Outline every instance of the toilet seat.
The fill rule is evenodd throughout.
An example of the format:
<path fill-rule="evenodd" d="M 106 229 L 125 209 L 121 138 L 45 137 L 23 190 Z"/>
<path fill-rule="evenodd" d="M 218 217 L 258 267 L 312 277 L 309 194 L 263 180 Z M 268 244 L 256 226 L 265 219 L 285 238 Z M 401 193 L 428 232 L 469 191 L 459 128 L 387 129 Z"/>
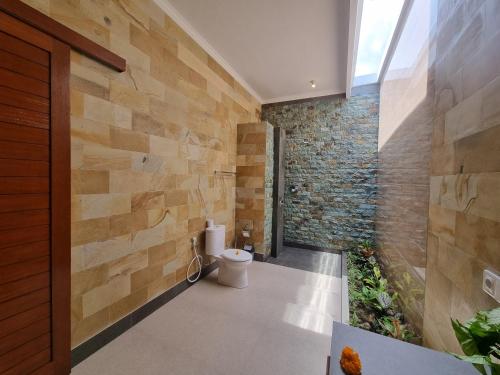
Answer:
<path fill-rule="evenodd" d="M 246 262 L 251 260 L 252 259 L 252 255 L 246 251 L 238 249 L 228 249 L 223 251 L 221 255 L 223 259 L 234 262 Z"/>

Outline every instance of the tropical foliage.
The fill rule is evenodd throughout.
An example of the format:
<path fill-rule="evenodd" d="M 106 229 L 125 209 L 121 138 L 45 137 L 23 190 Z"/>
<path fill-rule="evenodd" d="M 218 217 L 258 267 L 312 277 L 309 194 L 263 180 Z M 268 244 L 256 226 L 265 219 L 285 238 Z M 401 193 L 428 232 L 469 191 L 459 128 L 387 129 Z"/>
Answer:
<path fill-rule="evenodd" d="M 457 338 L 465 355 L 455 355 L 456 357 L 473 364 L 480 373 L 484 375 L 500 375 L 500 307 L 489 311 L 480 311 L 471 319 L 464 323 L 461 323 L 457 320 L 452 319 L 451 322 Z"/>
<path fill-rule="evenodd" d="M 388 283 L 387 279 L 383 277 L 380 267 L 375 257 L 375 247 L 369 242 L 365 241 L 347 252 L 349 289 L 350 325 L 362 328 L 401 340 L 415 342 L 419 340 L 406 322 L 397 304 L 398 295 Z"/>

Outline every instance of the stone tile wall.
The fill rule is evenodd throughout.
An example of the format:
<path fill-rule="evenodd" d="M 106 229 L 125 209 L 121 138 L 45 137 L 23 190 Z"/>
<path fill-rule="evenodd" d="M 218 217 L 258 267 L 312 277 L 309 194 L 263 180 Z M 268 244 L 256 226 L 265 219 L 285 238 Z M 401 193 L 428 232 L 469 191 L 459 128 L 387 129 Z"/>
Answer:
<path fill-rule="evenodd" d="M 426 256 L 432 128 L 433 120 L 434 91 L 431 67 L 435 42 L 431 29 L 435 24 L 432 19 L 433 9 L 433 0 L 422 0 L 414 3 L 407 20 L 406 27 L 399 40 L 380 90 L 379 161 L 377 180 L 378 187 L 376 225 L 376 240 L 381 260 L 387 275 L 398 292 L 400 305 L 416 331 L 421 334 L 423 323 Z M 412 46 L 412 54 L 408 54 L 408 46 Z"/>
<path fill-rule="evenodd" d="M 238 141 L 237 148 L 236 207 L 236 234 L 238 238 L 238 246 L 241 247 L 246 240 L 253 243 L 256 253 L 268 255 L 271 249 L 272 219 L 273 156 L 273 126 L 266 122 L 253 123 L 239 124 L 237 128 L 237 137 Z M 247 240 L 240 236 L 241 232 L 245 227 L 251 231 L 251 238 Z"/>
<path fill-rule="evenodd" d="M 190 237 L 199 236 L 202 244 L 206 216 L 227 226 L 227 243 L 234 239 L 235 179 L 216 179 L 213 171 L 217 169 L 236 171 L 236 123 L 259 120 L 260 104 L 200 47 L 150 0 L 112 0 L 92 1 L 24 0 L 29 5 L 127 59 L 127 72 L 117 73 L 76 52 L 71 54 L 72 240 L 71 320 L 73 347 L 84 341 L 143 304 L 186 278 L 186 266 L 192 255 Z"/>
<path fill-rule="evenodd" d="M 283 127 L 286 132 L 285 169 L 284 225 L 284 240 L 292 242 L 339 250 L 345 249 L 353 243 L 362 239 L 373 239 L 376 196 L 377 141 L 379 101 L 378 90 L 347 99 L 340 97 L 328 97 L 295 102 L 264 105 L 262 111 L 263 118 L 275 126 Z"/>
<path fill-rule="evenodd" d="M 388 134 L 380 136 L 380 171 L 379 178 L 381 193 L 386 189 L 385 200 L 379 201 L 382 215 L 377 219 L 378 239 L 386 258 L 396 272 L 392 273 L 393 281 L 403 283 L 405 272 L 411 276 L 407 291 L 425 281 L 425 296 L 417 298 L 410 305 L 409 315 L 418 326 L 423 313 L 423 340 L 425 345 L 440 350 L 459 352 L 460 348 L 451 327 L 450 318 L 467 319 L 479 310 L 499 306 L 496 302 L 482 291 L 482 273 L 484 269 L 500 270 L 500 4 L 497 0 L 424 0 L 413 3 L 413 10 L 423 17 L 418 23 L 408 20 L 405 33 L 421 39 L 427 45 L 422 54 L 415 54 L 414 63 L 407 72 L 395 71 L 381 87 L 381 132 L 389 130 Z M 426 244 L 421 234 L 425 227 L 421 204 L 426 202 L 425 190 L 429 191 L 427 219 L 427 239 Z M 421 45 L 407 39 L 407 44 L 400 46 L 404 61 L 408 61 L 408 52 Z M 398 236 L 397 230 L 413 240 L 409 244 Z M 427 141 L 430 118 L 432 131 L 430 149 Z M 416 230 L 412 236 L 405 226 L 409 221 Z M 404 182 L 392 195 L 388 187 Z M 403 298 L 411 302 L 414 295 L 403 291 Z M 427 162 L 430 166 L 428 175 L 424 166 Z"/>
<path fill-rule="evenodd" d="M 476 311 L 499 306 L 496 302 L 482 291 L 482 271 L 487 268 L 500 272 L 500 2 L 496 0 L 468 1 L 463 0 L 443 0 L 438 2 L 435 77 L 435 91 L 430 190 L 429 229 L 424 324 L 424 344 L 443 350 L 455 351 L 459 349 L 449 321 L 450 317 L 463 320 L 471 317 Z"/>

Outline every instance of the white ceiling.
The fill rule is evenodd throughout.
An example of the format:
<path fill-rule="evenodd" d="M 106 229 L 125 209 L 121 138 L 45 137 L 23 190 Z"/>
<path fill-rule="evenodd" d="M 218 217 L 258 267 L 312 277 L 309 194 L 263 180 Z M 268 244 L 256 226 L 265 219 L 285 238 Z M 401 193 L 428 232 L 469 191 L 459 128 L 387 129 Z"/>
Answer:
<path fill-rule="evenodd" d="M 172 18 L 177 22 L 244 86 L 265 103 L 341 93 L 346 92 L 346 84 L 349 14 L 349 0 L 157 0 Z M 316 88 L 311 88 L 310 80 L 316 81 Z"/>

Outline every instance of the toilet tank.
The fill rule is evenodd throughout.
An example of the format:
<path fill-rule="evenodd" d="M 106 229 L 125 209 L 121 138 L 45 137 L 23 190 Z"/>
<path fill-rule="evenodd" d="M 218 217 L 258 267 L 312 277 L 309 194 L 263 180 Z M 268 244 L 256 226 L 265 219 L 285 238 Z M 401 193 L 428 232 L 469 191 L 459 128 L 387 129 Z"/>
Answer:
<path fill-rule="evenodd" d="M 215 225 L 210 227 L 206 228 L 206 232 L 205 251 L 207 255 L 218 256 L 224 251 L 225 247 L 225 225 Z"/>

